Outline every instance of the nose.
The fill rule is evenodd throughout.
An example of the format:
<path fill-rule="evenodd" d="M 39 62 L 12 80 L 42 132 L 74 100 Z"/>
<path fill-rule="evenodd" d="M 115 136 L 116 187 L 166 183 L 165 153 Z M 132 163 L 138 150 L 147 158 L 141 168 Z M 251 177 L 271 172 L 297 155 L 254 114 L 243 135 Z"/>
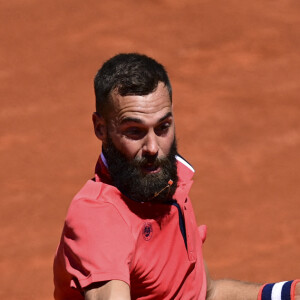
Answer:
<path fill-rule="evenodd" d="M 147 155 L 152 156 L 159 154 L 158 153 L 159 148 L 156 134 L 153 132 L 149 132 L 145 137 L 143 148 L 143 155 Z"/>

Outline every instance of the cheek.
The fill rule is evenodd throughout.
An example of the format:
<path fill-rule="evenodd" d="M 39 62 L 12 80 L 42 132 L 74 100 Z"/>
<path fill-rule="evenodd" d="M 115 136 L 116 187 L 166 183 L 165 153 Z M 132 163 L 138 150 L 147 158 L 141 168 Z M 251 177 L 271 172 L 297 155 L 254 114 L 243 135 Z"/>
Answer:
<path fill-rule="evenodd" d="M 160 144 L 161 152 L 162 150 L 164 156 L 168 155 L 169 152 L 173 143 L 175 135 L 174 134 L 174 130 L 173 132 L 161 141 L 161 146 Z"/>
<path fill-rule="evenodd" d="M 138 141 L 129 140 L 123 137 L 118 137 L 114 140 L 113 141 L 118 150 L 125 155 L 128 159 L 132 159 L 136 157 L 141 149 L 140 142 Z"/>

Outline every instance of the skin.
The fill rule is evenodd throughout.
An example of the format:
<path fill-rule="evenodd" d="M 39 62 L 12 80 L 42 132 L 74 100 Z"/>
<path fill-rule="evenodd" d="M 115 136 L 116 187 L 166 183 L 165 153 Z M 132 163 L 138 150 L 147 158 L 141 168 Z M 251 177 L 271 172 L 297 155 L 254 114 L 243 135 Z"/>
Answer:
<path fill-rule="evenodd" d="M 130 298 L 130 289 L 127 283 L 124 282 L 119 280 L 112 280 L 98 286 L 99 287 L 94 287 L 90 289 L 85 290 L 85 300 L 113 300 L 111 299 L 118 300 L 129 300 Z"/>
<path fill-rule="evenodd" d="M 112 108 L 106 118 L 100 116 L 96 113 L 93 114 L 94 127 L 96 135 L 102 142 L 103 147 L 106 148 L 107 132 L 109 132 L 110 137 L 116 148 L 120 151 L 130 160 L 134 158 L 151 157 L 164 157 L 169 153 L 175 134 L 172 106 L 167 89 L 163 83 L 159 83 L 156 90 L 150 94 L 143 96 L 132 95 L 126 96 L 121 96 L 115 90 L 111 96 Z M 150 163 L 143 171 L 152 173 L 161 171 L 158 169 L 154 169 Z"/>
<path fill-rule="evenodd" d="M 169 153 L 175 134 L 175 129 L 172 106 L 167 89 L 163 83 L 159 83 L 157 89 L 148 95 L 142 96 L 133 95 L 125 96 L 121 96 L 115 90 L 111 94 L 111 98 L 112 108 L 105 118 L 96 113 L 93 114 L 93 119 L 95 134 L 102 142 L 102 146 L 106 148 L 108 133 L 116 148 L 120 151 L 130 160 L 135 158 L 150 157 L 164 157 Z M 212 280 L 206 266 L 207 284 L 207 300 L 256 300 L 261 285 L 231 280 Z M 108 300 L 112 299 L 121 300 L 126 300 L 130 299 L 130 289 L 128 284 L 119 280 L 113 280 L 94 286 L 88 287 L 85 291 L 85 300 Z M 161 171 L 154 168 L 150 163 L 142 170 L 146 173 L 156 173 Z M 298 283 L 296 287 L 295 300 L 300 300 L 300 284 Z"/>
<path fill-rule="evenodd" d="M 300 283 L 297 283 L 295 290 L 295 300 L 300 300 Z"/>
<path fill-rule="evenodd" d="M 108 131 L 110 137 L 116 148 L 120 151 L 130 160 L 135 158 L 150 157 L 165 157 L 169 152 L 175 136 L 175 131 L 172 106 L 167 88 L 163 83 L 159 83 L 155 91 L 147 95 L 143 96 L 132 95 L 126 96 L 121 96 L 115 91 L 112 92 L 111 97 L 112 108 L 105 118 L 96 113 L 93 114 L 93 119 L 95 134 L 102 142 L 102 146 L 106 148 Z M 85 294 L 85 300 L 116 299 L 130 299 L 130 290 L 128 284 L 119 280 L 112 280 L 98 286 L 86 289 Z M 142 170 L 146 173 L 158 173 L 161 169 L 155 169 L 150 163 Z"/>

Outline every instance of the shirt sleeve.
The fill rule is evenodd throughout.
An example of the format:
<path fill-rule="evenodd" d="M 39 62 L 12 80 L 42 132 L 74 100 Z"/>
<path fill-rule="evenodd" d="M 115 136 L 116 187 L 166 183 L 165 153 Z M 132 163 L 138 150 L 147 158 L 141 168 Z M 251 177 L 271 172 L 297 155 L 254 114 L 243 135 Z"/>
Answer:
<path fill-rule="evenodd" d="M 92 283 L 113 280 L 121 280 L 130 285 L 130 265 L 132 258 L 134 247 L 134 241 L 129 227 L 118 211 L 112 204 L 88 199 L 77 199 L 71 206 L 68 213 L 63 234 L 64 252 L 65 265 L 68 272 L 72 277 L 71 283 L 71 287 L 77 287 L 84 288 Z"/>

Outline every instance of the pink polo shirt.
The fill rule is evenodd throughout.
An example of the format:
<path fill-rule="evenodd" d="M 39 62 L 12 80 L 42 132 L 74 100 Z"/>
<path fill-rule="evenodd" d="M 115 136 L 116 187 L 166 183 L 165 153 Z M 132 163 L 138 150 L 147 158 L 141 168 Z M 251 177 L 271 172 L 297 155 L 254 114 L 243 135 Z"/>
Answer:
<path fill-rule="evenodd" d="M 118 189 L 111 185 L 107 169 L 100 158 L 96 170 L 97 174 L 95 181 L 90 179 L 74 198 L 69 208 L 59 247 L 58 247 L 54 263 L 55 300 L 69 300 L 84 299 L 82 289 L 93 283 L 117 279 L 126 282 L 130 287 L 131 299 L 197 299 L 204 300 L 206 295 L 206 278 L 202 255 L 202 247 L 206 234 L 206 227 L 202 226 L 198 229 L 190 199 L 188 193 L 192 184 L 193 169 L 181 157 L 177 157 L 179 181 L 173 202 L 169 204 L 135 202 L 120 193 Z M 183 221 L 180 228 L 180 219 Z"/>

